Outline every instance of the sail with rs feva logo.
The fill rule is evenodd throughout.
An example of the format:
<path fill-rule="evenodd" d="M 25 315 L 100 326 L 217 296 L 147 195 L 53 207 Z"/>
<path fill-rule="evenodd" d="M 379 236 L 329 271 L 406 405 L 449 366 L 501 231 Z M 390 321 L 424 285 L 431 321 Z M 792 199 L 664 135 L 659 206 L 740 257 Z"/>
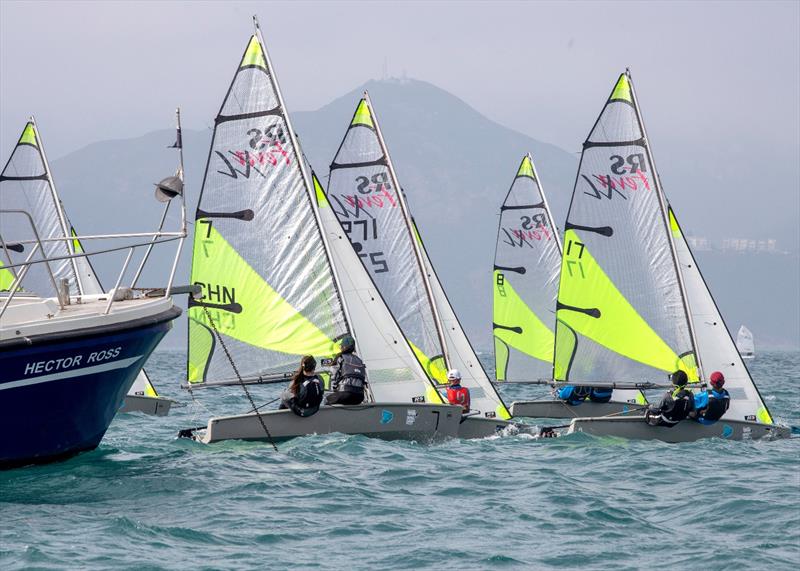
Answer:
<path fill-rule="evenodd" d="M 554 369 L 555 380 L 585 383 L 632 382 L 663 382 L 674 370 L 685 370 L 691 382 L 703 381 L 714 371 L 723 371 L 732 402 L 726 418 L 772 424 L 772 419 L 734 345 L 679 226 L 674 213 L 664 196 L 649 146 L 629 72 L 621 74 L 585 143 L 565 227 L 562 263 L 557 305 Z"/>
<path fill-rule="evenodd" d="M 355 337 L 358 351 L 366 363 L 371 394 L 378 402 L 442 402 L 389 312 L 331 209 L 325 192 L 296 143 L 268 59 L 257 35 L 252 36 L 218 116 L 196 220 L 191 282 L 201 286 L 203 298 L 189 302 L 189 382 L 196 385 L 230 379 L 235 375 L 224 349 L 217 343 L 218 334 L 243 378 L 249 379 L 295 370 L 302 354 L 328 359 L 337 352 L 339 339 L 349 333 Z"/>
<path fill-rule="evenodd" d="M 523 158 L 501 208 L 492 279 L 493 287 L 493 331 L 497 381 L 519 381 L 550 378 L 552 374 L 554 345 L 555 309 L 561 260 L 561 243 L 541 183 L 530 155 Z"/>
<path fill-rule="evenodd" d="M 191 282 L 201 287 L 203 299 L 189 301 L 188 374 L 189 384 L 235 377 L 231 365 L 216 339 L 216 329 L 244 378 L 294 370 L 303 354 L 329 358 L 336 353 L 336 341 L 348 332 L 348 325 L 311 202 L 311 190 L 289 131 L 288 119 L 279 96 L 276 81 L 257 35 L 251 36 L 217 116 L 195 222 Z"/>

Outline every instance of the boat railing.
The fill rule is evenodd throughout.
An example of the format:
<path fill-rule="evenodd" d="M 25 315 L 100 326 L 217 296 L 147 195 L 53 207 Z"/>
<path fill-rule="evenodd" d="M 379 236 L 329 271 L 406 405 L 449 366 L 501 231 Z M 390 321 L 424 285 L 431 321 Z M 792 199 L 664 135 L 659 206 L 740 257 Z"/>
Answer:
<path fill-rule="evenodd" d="M 108 299 L 103 314 L 108 314 L 111 310 L 113 303 L 128 298 L 123 291 L 133 291 L 155 245 L 178 241 L 163 296 L 168 297 L 173 293 L 173 285 L 176 269 L 187 233 L 185 219 L 185 204 L 182 199 L 181 208 L 181 227 L 179 231 L 162 231 L 170 202 L 166 203 L 158 230 L 154 232 L 143 232 L 42 238 L 33 218 L 28 211 L 17 209 L 0 209 L 1 215 L 16 215 L 26 218 L 35 238 L 15 241 L 7 241 L 0 232 L 0 246 L 9 264 L 4 264 L 2 269 L 11 271 L 14 278 L 8 292 L 3 292 L 5 299 L 0 311 L 1 319 L 14 297 L 21 291 L 22 283 L 30 268 L 37 264 L 43 264 L 59 305 L 62 309 L 71 302 L 68 288 L 60 287 L 51 266 L 52 262 L 82 258 L 89 258 L 114 252 L 127 251 L 124 263 L 116 278 L 113 290 L 108 291 Z M 53 256 L 46 255 L 45 244 L 56 242 L 84 241 L 100 239 L 107 240 L 135 239 L 137 238 L 149 238 L 140 242 L 105 248 L 91 252 L 76 252 L 69 249 L 69 254 Z M 146 250 L 133 277 L 129 288 L 121 289 L 121 285 L 135 252 L 139 248 Z M 23 252 L 26 245 L 33 245 L 30 252 L 22 262 L 14 262 L 9 251 Z M 38 253 L 39 257 L 33 258 Z"/>

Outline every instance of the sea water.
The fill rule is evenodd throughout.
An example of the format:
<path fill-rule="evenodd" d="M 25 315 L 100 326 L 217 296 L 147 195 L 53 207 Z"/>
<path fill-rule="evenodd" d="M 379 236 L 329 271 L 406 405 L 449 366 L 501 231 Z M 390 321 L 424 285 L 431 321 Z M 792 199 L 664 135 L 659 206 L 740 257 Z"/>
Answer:
<path fill-rule="evenodd" d="M 148 371 L 162 393 L 184 403 L 162 419 L 134 413 L 117 415 L 99 449 L 64 462 L 0 472 L 0 569 L 251 569 L 255 568 L 394 569 L 440 568 L 573 569 L 796 569 L 800 562 L 800 439 L 766 442 L 710 440 L 681 444 L 595 438 L 580 434 L 553 440 L 515 436 L 429 445 L 375 440 L 359 436 L 328 435 L 302 438 L 280 445 L 278 453 L 264 443 L 229 442 L 208 446 L 176 438 L 178 429 L 204 424 L 210 414 L 246 412 L 247 401 L 238 387 L 195 392 L 196 403 L 179 386 L 186 355 L 159 351 L 148 364 Z M 749 366 L 775 418 L 782 422 L 800 426 L 800 353 L 762 353 Z M 543 387 L 507 386 L 501 391 L 506 402 L 542 395 Z M 276 397 L 279 387 L 255 387 L 251 390 L 259 404 Z"/>

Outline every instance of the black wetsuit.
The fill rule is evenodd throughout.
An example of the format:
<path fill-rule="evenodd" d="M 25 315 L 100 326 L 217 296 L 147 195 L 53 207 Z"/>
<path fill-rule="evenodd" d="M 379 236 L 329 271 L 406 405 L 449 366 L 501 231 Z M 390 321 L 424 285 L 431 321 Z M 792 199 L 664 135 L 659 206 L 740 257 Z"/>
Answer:
<path fill-rule="evenodd" d="M 309 417 L 316 413 L 321 405 L 324 392 L 324 384 L 318 375 L 306 376 L 295 394 L 288 390 L 284 391 L 281 398 L 281 403 L 278 409 L 289 409 L 297 415 L 303 417 Z"/>
<path fill-rule="evenodd" d="M 343 353 L 337 357 L 333 364 L 334 370 L 332 377 L 332 386 L 333 392 L 326 397 L 326 404 L 332 404 L 353 405 L 360 404 L 364 401 L 366 380 L 366 367 L 362 360 L 356 355 L 352 353 Z"/>
<path fill-rule="evenodd" d="M 671 392 L 667 392 L 658 405 L 650 407 L 646 413 L 645 419 L 650 425 L 658 426 L 673 427 L 681 421 L 686 419 L 694 409 L 694 396 L 692 392 L 684 387 L 677 387 Z"/>

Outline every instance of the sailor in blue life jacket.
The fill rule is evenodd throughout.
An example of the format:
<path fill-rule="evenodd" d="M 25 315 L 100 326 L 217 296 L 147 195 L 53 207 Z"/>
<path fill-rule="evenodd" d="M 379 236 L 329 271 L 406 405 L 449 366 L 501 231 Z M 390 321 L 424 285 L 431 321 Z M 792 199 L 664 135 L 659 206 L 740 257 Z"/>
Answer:
<path fill-rule="evenodd" d="M 291 383 L 287 390 L 282 393 L 279 409 L 289 409 L 295 414 L 302 417 L 310 417 L 318 411 L 324 394 L 324 383 L 315 371 L 317 363 L 313 356 L 307 355 L 302 358 L 298 371 L 293 375 Z"/>
<path fill-rule="evenodd" d="M 364 401 L 367 382 L 366 377 L 366 367 L 363 361 L 355 353 L 355 341 L 352 336 L 347 335 L 341 339 L 340 352 L 333 361 L 332 388 L 333 392 L 326 397 L 326 404 L 356 405 Z"/>
<path fill-rule="evenodd" d="M 470 389 L 461 386 L 462 375 L 458 369 L 452 369 L 447 372 L 447 377 L 449 385 L 446 392 L 448 402 L 451 404 L 460 405 L 464 414 L 470 411 L 471 404 Z"/>
<path fill-rule="evenodd" d="M 678 370 L 671 375 L 671 381 L 674 387 L 672 391 L 668 391 L 657 405 L 651 405 L 645 413 L 645 421 L 652 426 L 672 427 L 689 417 L 694 409 L 694 395 L 691 390 L 687 389 L 688 377 L 684 371 Z"/>
<path fill-rule="evenodd" d="M 720 371 L 716 371 L 711 374 L 709 379 L 711 386 L 711 391 L 703 390 L 695 395 L 695 407 L 694 418 L 702 424 L 711 425 L 720 419 L 727 411 L 730 405 L 730 396 L 727 390 L 723 388 L 725 381 L 724 375 Z"/>
<path fill-rule="evenodd" d="M 591 396 L 592 387 L 584 386 L 566 385 L 555 390 L 555 397 L 561 400 L 572 406 L 578 406 Z"/>

